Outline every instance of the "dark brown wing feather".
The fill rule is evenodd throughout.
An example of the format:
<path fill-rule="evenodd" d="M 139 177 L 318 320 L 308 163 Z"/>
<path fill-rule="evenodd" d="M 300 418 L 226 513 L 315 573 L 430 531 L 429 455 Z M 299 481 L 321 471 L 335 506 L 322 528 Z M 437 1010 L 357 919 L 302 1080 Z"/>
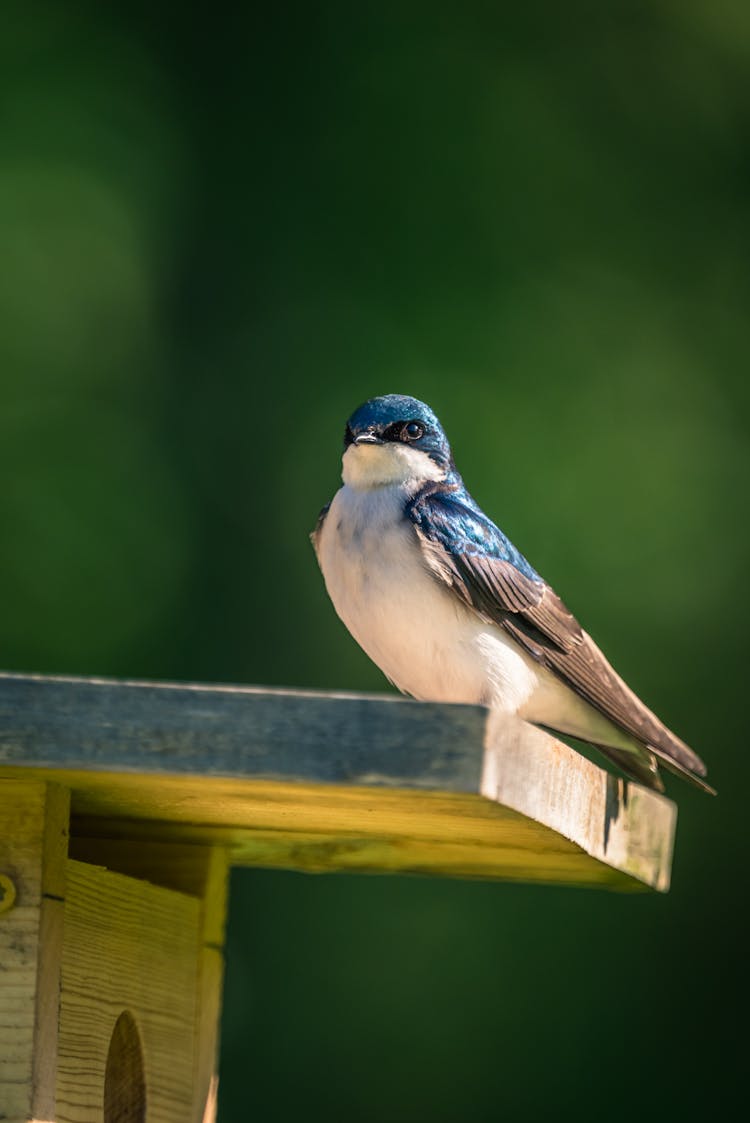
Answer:
<path fill-rule="evenodd" d="M 667 767 L 707 788 L 697 777 L 703 777 L 707 771 L 701 759 L 648 709 L 613 669 L 595 643 L 548 585 L 524 575 L 509 561 L 471 553 L 454 554 L 444 549 L 440 543 L 427 537 L 417 528 L 424 557 L 430 569 L 485 619 L 501 626 L 537 661 L 554 672 L 573 690 L 610 720 L 656 754 Z"/>

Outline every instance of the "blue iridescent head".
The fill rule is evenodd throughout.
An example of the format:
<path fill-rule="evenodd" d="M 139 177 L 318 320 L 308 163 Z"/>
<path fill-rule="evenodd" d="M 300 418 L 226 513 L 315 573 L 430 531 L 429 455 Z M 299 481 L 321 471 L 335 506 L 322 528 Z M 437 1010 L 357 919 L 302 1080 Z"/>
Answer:
<path fill-rule="evenodd" d="M 358 449 L 366 447 L 382 448 L 377 460 L 385 464 L 386 458 L 402 463 L 404 470 L 408 464 L 419 475 L 435 478 L 442 477 L 453 467 L 451 449 L 440 422 L 428 405 L 412 397 L 395 394 L 390 394 L 369 399 L 354 412 L 347 423 L 344 438 L 344 454 L 353 446 Z M 421 471 L 419 467 L 424 457 L 429 458 L 430 466 L 425 462 Z"/>

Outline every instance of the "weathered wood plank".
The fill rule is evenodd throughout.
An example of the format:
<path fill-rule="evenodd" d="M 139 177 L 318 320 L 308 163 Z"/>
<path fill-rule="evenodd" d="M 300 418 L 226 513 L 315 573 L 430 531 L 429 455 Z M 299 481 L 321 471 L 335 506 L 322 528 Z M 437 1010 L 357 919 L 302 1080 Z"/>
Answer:
<path fill-rule="evenodd" d="M 249 776 L 326 783 L 372 784 L 429 788 L 435 790 L 478 791 L 482 767 L 482 749 L 486 712 L 482 707 L 418 704 L 402 698 L 212 686 L 120 682 L 105 680 L 0 674 L 0 763 L 57 766 L 103 770 Z"/>
<path fill-rule="evenodd" d="M 603 770 L 563 743 L 521 721 L 490 715 L 481 790 L 483 795 L 501 805 L 513 808 L 566 838 L 579 842 L 587 853 L 614 868 L 623 871 L 663 892 L 669 889 L 677 810 L 676 805 L 661 795 Z"/>
<path fill-rule="evenodd" d="M 546 733 L 514 719 L 492 717 L 485 708 L 418 703 L 404 699 L 226 687 L 188 686 L 0 675 L 0 775 L 25 775 L 31 767 L 72 787 L 75 831 L 80 836 L 227 846 L 232 864 L 275 865 L 299 869 L 347 869 L 451 874 L 631 888 L 648 885 L 663 890 L 668 888 L 676 811 L 670 800 L 615 778 Z"/>
<path fill-rule="evenodd" d="M 10 1121 L 51 1120 L 55 1117 L 55 1065 L 58 1025 L 58 1006 L 63 915 L 64 873 L 67 850 L 68 792 L 34 778 L 19 780 L 0 780 L 0 870 L 16 890 L 11 906 L 0 913 L 0 1118 Z"/>

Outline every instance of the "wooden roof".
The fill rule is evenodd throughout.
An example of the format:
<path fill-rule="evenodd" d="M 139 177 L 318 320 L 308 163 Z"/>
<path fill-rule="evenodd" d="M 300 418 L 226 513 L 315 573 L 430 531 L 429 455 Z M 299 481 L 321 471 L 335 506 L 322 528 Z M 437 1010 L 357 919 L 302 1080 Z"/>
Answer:
<path fill-rule="evenodd" d="M 396 697 L 238 687 L 0 674 L 0 777 L 36 776 L 69 787 L 72 797 L 72 833 L 81 838 L 225 844 L 233 864 L 325 871 L 404 872 L 621 888 L 668 889 L 676 812 L 671 800 L 608 773 L 550 735 L 516 719 L 500 718 L 482 707 L 420 703 Z"/>

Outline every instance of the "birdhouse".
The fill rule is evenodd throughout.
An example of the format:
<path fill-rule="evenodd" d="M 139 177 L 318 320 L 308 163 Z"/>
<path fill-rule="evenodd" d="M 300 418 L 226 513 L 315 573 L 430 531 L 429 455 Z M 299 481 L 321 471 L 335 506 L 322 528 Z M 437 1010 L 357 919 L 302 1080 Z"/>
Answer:
<path fill-rule="evenodd" d="M 676 809 L 665 797 L 615 777 L 540 730 L 473 706 L 420 703 L 398 698 L 239 688 L 0 675 L 0 1118 L 17 1123 L 210 1123 L 215 1114 L 227 872 L 232 865 L 277 867 L 308 871 L 372 871 L 537 882 L 629 890 L 668 889 Z"/>

